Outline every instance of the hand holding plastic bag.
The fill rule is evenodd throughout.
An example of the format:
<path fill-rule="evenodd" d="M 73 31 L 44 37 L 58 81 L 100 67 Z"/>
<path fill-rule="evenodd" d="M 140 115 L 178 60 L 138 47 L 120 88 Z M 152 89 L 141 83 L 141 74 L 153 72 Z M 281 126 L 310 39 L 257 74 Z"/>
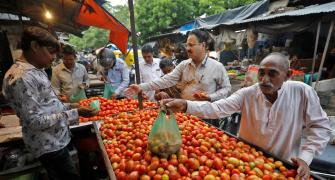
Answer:
<path fill-rule="evenodd" d="M 111 98 L 112 94 L 114 94 L 115 90 L 110 83 L 105 83 L 103 95 L 104 98 L 109 99 Z"/>
<path fill-rule="evenodd" d="M 73 103 L 79 102 L 79 101 L 83 99 L 87 99 L 85 92 L 85 90 L 83 89 L 79 89 L 77 92 L 70 96 L 70 102 Z"/>
<path fill-rule="evenodd" d="M 90 107 L 96 110 L 96 111 L 100 111 L 100 101 L 99 100 L 95 100 L 90 103 Z"/>
<path fill-rule="evenodd" d="M 148 142 L 147 141 L 148 148 L 150 151 L 165 158 L 166 158 L 170 155 L 177 152 L 180 148 L 182 144 L 182 140 L 178 125 L 173 114 L 174 113 L 170 113 L 169 118 L 166 118 L 166 112 L 161 110 L 158 115 L 149 135 Z"/>

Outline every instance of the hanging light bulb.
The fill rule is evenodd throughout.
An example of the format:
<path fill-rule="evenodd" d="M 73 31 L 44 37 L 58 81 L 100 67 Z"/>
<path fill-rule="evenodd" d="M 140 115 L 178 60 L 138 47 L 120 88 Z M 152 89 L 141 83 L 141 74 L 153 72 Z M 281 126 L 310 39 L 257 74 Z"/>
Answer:
<path fill-rule="evenodd" d="M 45 15 L 46 18 L 48 19 L 52 19 L 53 17 L 51 13 L 49 12 L 51 11 L 46 10 Z"/>

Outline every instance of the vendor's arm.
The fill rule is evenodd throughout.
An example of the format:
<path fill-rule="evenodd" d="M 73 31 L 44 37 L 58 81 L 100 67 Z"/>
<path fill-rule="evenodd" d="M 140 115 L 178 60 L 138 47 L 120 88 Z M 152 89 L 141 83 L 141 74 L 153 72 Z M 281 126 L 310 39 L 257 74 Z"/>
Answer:
<path fill-rule="evenodd" d="M 315 91 L 310 87 L 305 90 L 305 100 L 306 98 L 305 104 L 306 108 L 305 111 L 305 115 L 306 135 L 306 139 L 302 145 L 301 152 L 298 158 L 303 160 L 309 165 L 313 159 L 314 156 L 320 155 L 326 146 L 330 138 L 331 129 L 329 120 L 326 113 L 322 109 L 320 105 L 319 99 Z"/>
<path fill-rule="evenodd" d="M 179 64 L 171 73 L 167 74 L 162 77 L 158 79 L 156 79 L 148 83 L 143 83 L 139 85 L 141 89 L 141 90 L 146 91 L 156 90 L 168 88 L 173 86 L 177 84 L 177 83 L 180 79 L 182 74 L 182 70 L 184 69 L 185 64 Z"/>
<path fill-rule="evenodd" d="M 238 111 L 241 111 L 242 107 L 244 94 L 246 94 L 246 89 L 241 89 L 229 97 L 228 98 L 213 102 L 204 101 L 198 102 L 200 101 L 187 101 L 187 108 L 186 113 L 188 113 L 200 117 L 198 118 L 212 119 L 216 119 L 229 116 L 230 115 Z"/>
<path fill-rule="evenodd" d="M 46 107 L 41 107 L 40 102 L 42 100 L 38 100 L 37 97 L 41 96 L 37 86 L 36 86 L 25 80 L 18 80 L 15 88 L 12 88 L 18 99 L 13 100 L 17 103 L 17 106 L 21 106 L 22 112 L 27 114 L 23 115 L 29 120 L 25 121 L 26 125 L 34 129 L 44 129 L 52 126 L 58 123 L 62 120 L 67 120 L 68 124 L 77 124 L 79 119 L 78 113 L 77 109 L 65 110 L 66 109 L 64 106 L 64 111 L 57 113 L 51 113 L 49 114 L 44 112 Z M 29 110 L 24 110 L 23 109 L 29 108 Z"/>
<path fill-rule="evenodd" d="M 104 68 L 103 67 L 99 67 L 97 73 L 97 78 L 102 81 L 107 81 L 106 76 L 104 74 Z"/>
<path fill-rule="evenodd" d="M 120 85 L 119 85 L 115 91 L 115 93 L 119 95 L 122 92 L 128 87 L 130 81 L 129 76 L 129 71 L 126 63 L 124 63 L 123 66 L 121 77 L 122 77 L 122 81 Z"/>
<path fill-rule="evenodd" d="M 217 91 L 211 94 L 209 94 L 209 96 L 212 102 L 216 101 L 220 99 L 226 98 L 231 90 L 231 86 L 227 72 L 224 66 L 222 64 L 222 68 L 218 68 L 221 70 L 218 72 L 219 76 L 216 80 L 217 85 L 218 89 Z"/>

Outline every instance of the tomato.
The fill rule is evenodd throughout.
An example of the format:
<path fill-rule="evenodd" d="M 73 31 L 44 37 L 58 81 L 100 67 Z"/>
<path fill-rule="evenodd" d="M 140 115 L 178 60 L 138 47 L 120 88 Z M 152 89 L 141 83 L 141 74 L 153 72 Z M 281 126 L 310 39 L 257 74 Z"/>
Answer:
<path fill-rule="evenodd" d="M 138 180 L 139 178 L 140 177 L 138 172 L 136 171 L 134 171 L 130 173 L 127 177 L 127 179 L 132 180 Z"/>

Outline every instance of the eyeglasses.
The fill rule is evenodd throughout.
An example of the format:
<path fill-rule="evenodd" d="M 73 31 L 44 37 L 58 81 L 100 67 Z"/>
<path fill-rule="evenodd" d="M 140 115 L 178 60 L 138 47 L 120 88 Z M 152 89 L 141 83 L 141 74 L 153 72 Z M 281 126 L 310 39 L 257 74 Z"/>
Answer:
<path fill-rule="evenodd" d="M 258 75 L 259 77 L 263 77 L 267 74 L 270 78 L 273 78 L 279 75 L 281 73 L 278 71 L 273 69 L 267 70 L 263 69 L 259 69 L 258 71 Z"/>

